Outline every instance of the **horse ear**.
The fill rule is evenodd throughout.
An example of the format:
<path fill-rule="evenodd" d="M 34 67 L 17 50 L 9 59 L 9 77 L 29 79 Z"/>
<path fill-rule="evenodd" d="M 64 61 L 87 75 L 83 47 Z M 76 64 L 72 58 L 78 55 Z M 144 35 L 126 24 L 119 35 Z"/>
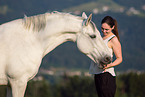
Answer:
<path fill-rule="evenodd" d="M 85 25 L 87 26 L 90 22 L 92 18 L 92 14 L 90 14 L 86 21 Z"/>
<path fill-rule="evenodd" d="M 83 18 L 86 19 L 87 19 L 87 16 L 85 12 L 83 12 L 82 15 Z"/>

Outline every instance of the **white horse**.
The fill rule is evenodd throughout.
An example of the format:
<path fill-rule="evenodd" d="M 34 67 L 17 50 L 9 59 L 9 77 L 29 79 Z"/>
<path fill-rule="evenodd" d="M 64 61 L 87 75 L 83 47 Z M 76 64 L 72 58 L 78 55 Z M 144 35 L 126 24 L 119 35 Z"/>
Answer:
<path fill-rule="evenodd" d="M 27 82 L 31 79 L 36 75 L 38 71 L 43 57 L 48 53 L 54 49 L 59 45 L 67 41 L 72 41 L 76 42 L 78 47 L 81 52 L 85 54 L 95 62 L 108 62 L 111 60 L 109 54 L 109 52 L 100 35 L 99 31 L 97 30 L 95 25 L 91 20 L 92 15 L 91 15 L 87 18 L 86 14 L 82 13 L 82 17 L 72 15 L 67 13 L 53 12 L 51 13 L 47 13 L 39 15 L 28 17 L 25 16 L 24 19 L 19 19 L 0 25 L 0 85 L 6 85 L 10 84 L 11 88 L 12 88 L 12 92 L 10 91 L 11 89 L 6 89 L 8 90 L 7 95 L 7 97 L 11 95 L 13 97 L 24 97 L 25 90 L 27 85 Z"/>

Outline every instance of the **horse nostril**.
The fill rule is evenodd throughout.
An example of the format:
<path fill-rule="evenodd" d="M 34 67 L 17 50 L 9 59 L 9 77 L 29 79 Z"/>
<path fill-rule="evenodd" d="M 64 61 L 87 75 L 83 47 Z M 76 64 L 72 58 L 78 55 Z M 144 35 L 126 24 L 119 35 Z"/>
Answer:
<path fill-rule="evenodd" d="M 100 61 L 98 67 L 101 69 L 105 68 L 104 67 L 104 65 L 106 65 L 112 62 L 112 58 L 108 56 L 106 56 L 101 60 Z"/>
<path fill-rule="evenodd" d="M 109 63 L 107 64 L 111 63 L 112 60 L 111 57 L 107 56 L 104 58 L 105 63 Z"/>
<path fill-rule="evenodd" d="M 108 56 L 105 57 L 99 62 L 103 64 L 108 64 L 112 62 L 112 58 Z"/>
<path fill-rule="evenodd" d="M 90 35 L 90 36 L 92 39 L 97 37 L 95 36 L 97 35 Z"/>

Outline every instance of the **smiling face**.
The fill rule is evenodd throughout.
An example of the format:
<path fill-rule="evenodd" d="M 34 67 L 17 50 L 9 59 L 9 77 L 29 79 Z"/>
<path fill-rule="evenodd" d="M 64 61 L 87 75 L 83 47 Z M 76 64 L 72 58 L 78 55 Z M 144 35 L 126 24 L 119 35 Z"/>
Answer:
<path fill-rule="evenodd" d="M 108 23 L 103 23 L 101 27 L 101 30 L 104 36 L 105 36 L 111 33 L 114 28 L 114 25 L 111 29 L 110 25 L 106 24 Z"/>

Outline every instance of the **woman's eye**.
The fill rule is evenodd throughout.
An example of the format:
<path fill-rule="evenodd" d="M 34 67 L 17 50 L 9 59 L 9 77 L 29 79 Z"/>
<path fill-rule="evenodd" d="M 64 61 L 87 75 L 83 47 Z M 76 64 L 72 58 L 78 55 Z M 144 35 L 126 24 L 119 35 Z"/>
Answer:
<path fill-rule="evenodd" d="M 102 30 L 104 30 L 108 31 L 110 29 L 106 29 L 101 27 Z"/>
<path fill-rule="evenodd" d="M 95 37 L 96 39 L 96 35 L 90 35 L 90 38 L 94 39 Z"/>

